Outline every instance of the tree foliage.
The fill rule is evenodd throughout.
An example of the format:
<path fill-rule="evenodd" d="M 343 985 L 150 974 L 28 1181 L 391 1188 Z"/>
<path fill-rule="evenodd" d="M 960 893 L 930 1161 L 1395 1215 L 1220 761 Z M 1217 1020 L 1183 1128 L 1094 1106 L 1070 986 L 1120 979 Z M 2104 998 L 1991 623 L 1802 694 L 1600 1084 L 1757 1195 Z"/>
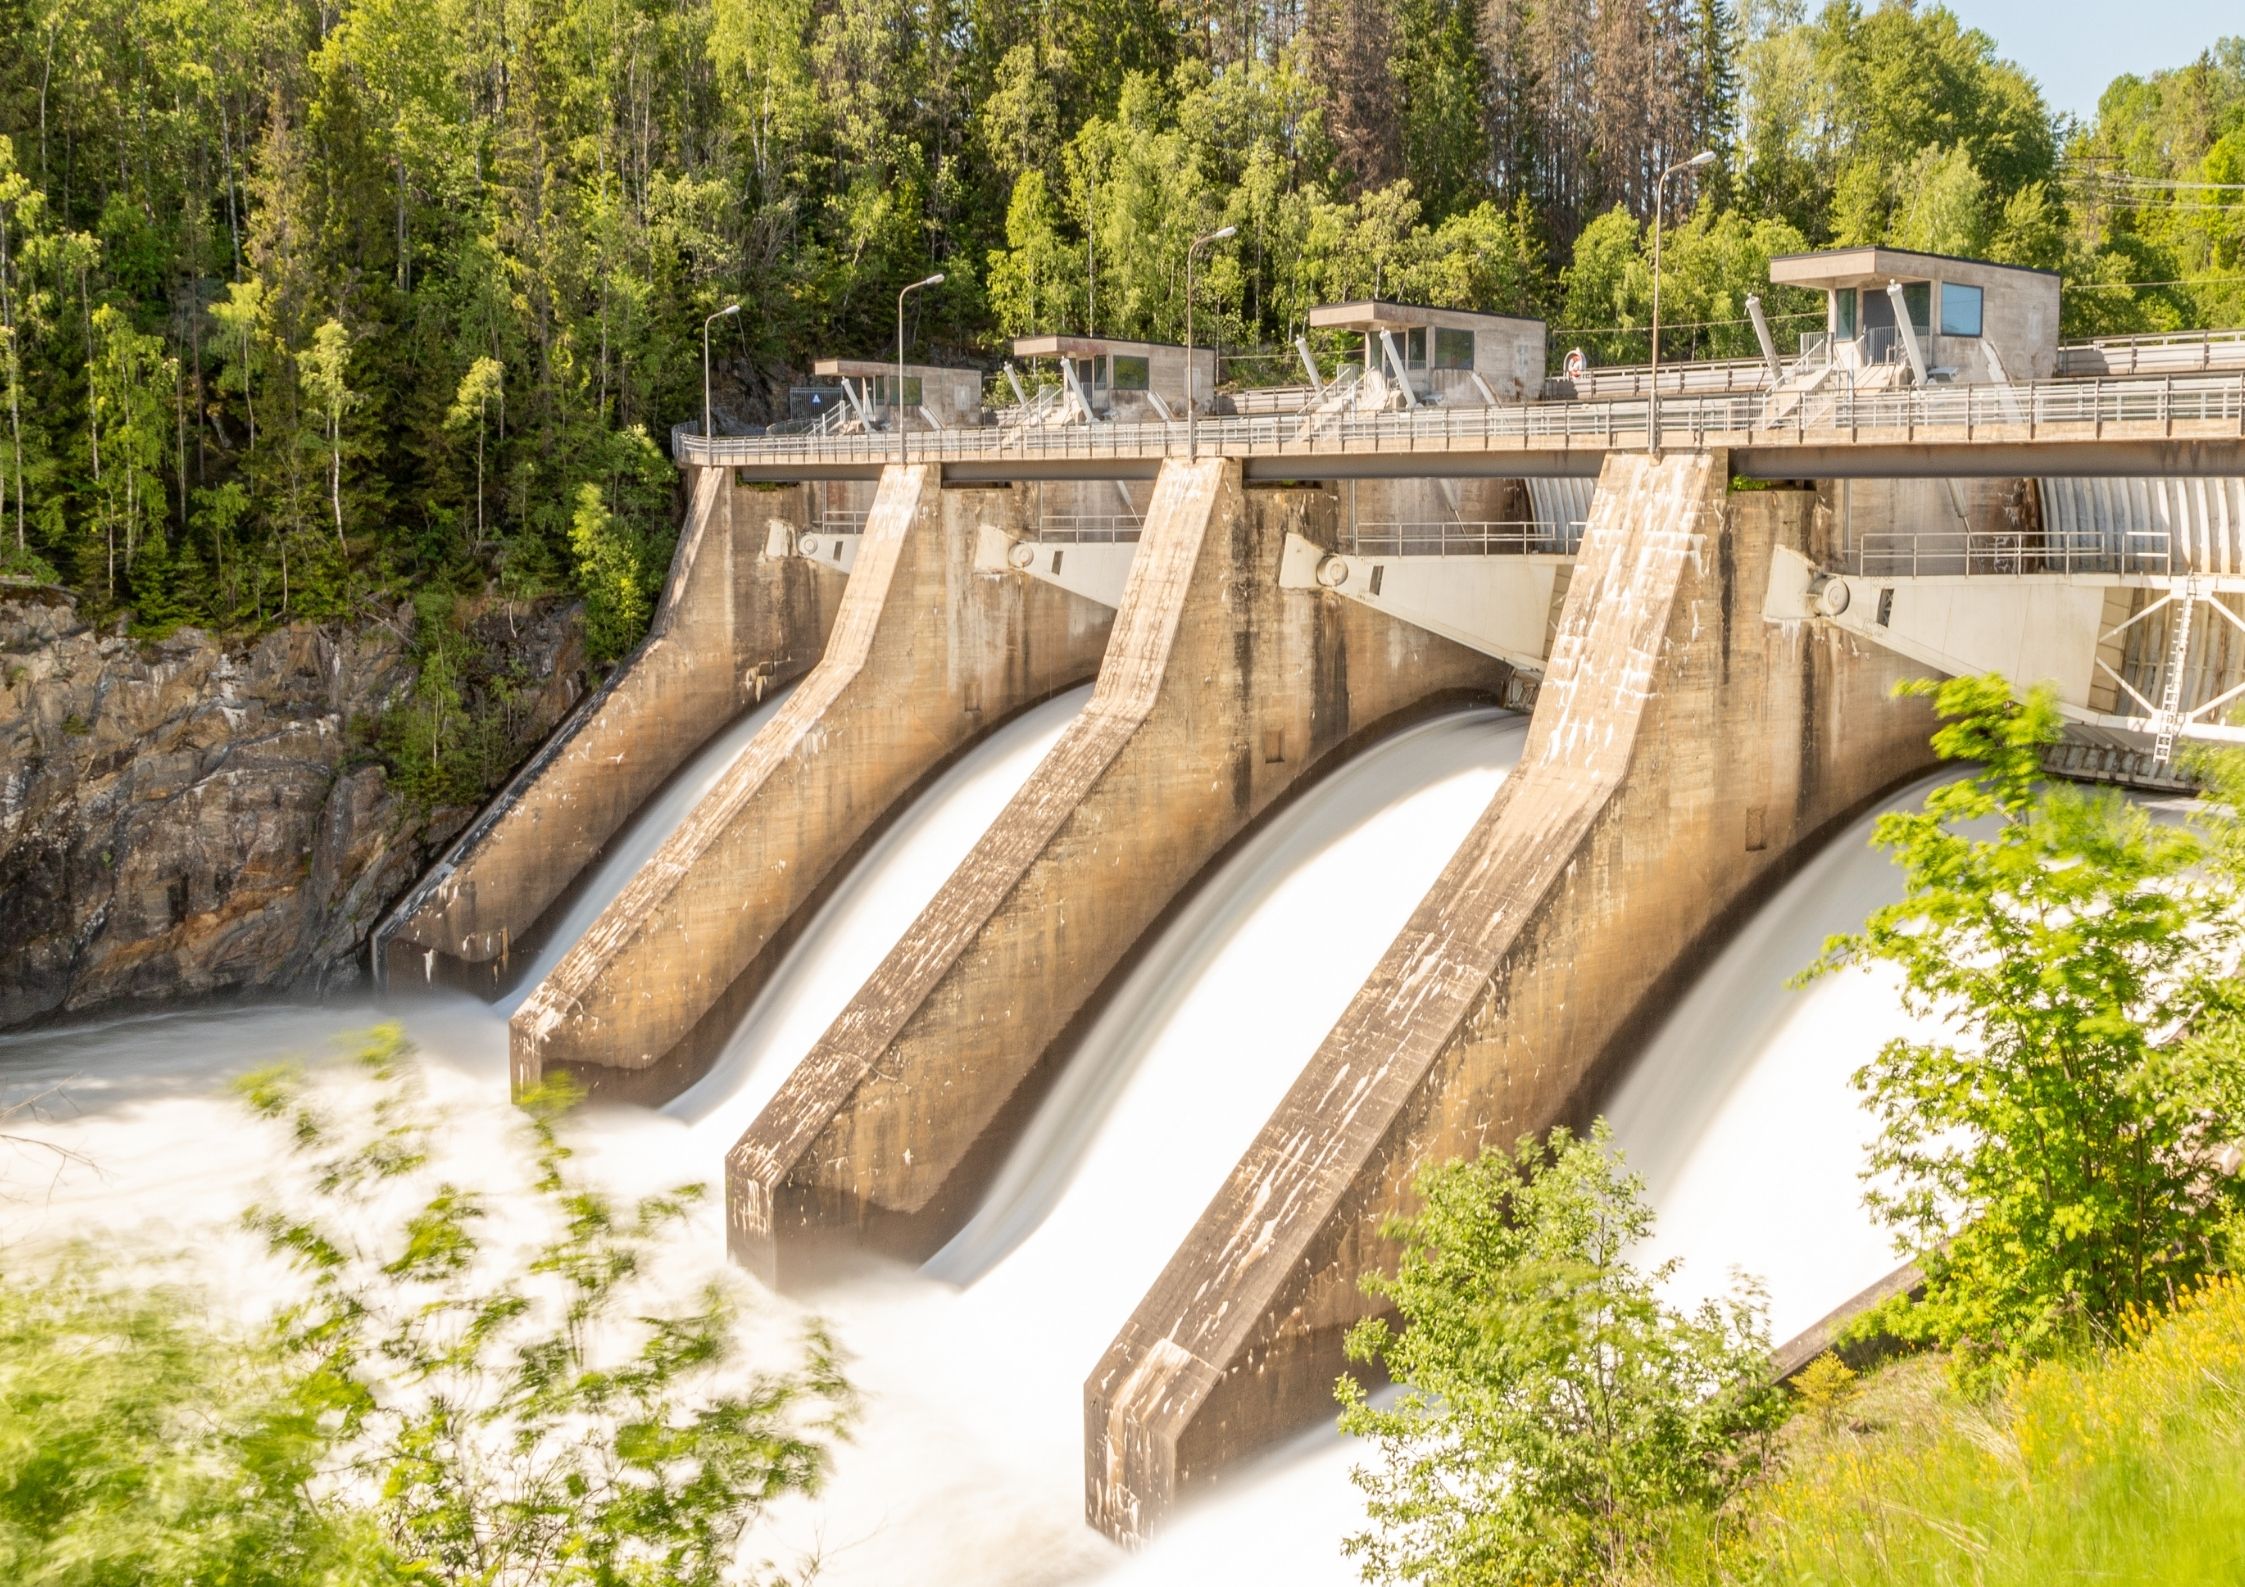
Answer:
<path fill-rule="evenodd" d="M 1990 676 L 1922 686 L 1946 721 L 1933 742 L 1944 758 L 1977 762 L 1976 774 L 1933 791 L 1922 809 L 1883 815 L 1873 838 L 1905 872 L 1905 896 L 1828 945 L 1813 974 L 1874 961 L 1900 970 L 1905 1007 L 1945 1023 L 1954 1040 L 1893 1039 L 1854 1077 L 1880 1127 L 1867 1171 L 1869 1203 L 1926 1276 L 1922 1297 L 1899 1299 L 1881 1315 L 1884 1325 L 1952 1351 L 1961 1382 L 1985 1387 L 2087 1335 L 2111 1333 L 2130 1311 L 2162 1308 L 2225 1260 L 2245 1201 L 2245 1186 L 2213 1165 L 2245 1127 L 2245 1065 L 2239 1061 L 2240 992 L 2231 972 L 2238 947 L 2241 842 L 2231 797 L 2245 790 L 2245 772 L 2216 763 L 2217 811 L 2193 827 L 2158 820 L 2117 793 L 2043 782 L 2041 751 L 2059 735 L 2055 705 L 2046 691 L 2015 701 L 2006 681 Z"/>
<path fill-rule="evenodd" d="M 748 1579 L 743 1534 L 774 1498 L 817 1488 L 852 1404 L 830 1343 L 815 1325 L 789 1359 L 768 1367 L 750 1360 L 736 1291 L 721 1283 L 684 1292 L 666 1282 L 680 1224 L 701 1192 L 691 1187 L 620 1205 L 578 1175 L 557 1127 L 567 1092 L 532 1095 L 518 1151 L 468 1163 L 448 1147 L 418 1091 L 410 1049 L 394 1026 L 361 1039 L 348 1077 L 282 1066 L 244 1077 L 243 1098 L 272 1129 L 282 1172 L 245 1221 L 297 1275 L 268 1328 L 247 1332 L 211 1321 L 212 1302 L 189 1287 L 159 1288 L 83 1253 L 19 1262 L 0 1282 L 0 1575 L 30 1587 L 100 1587 L 129 1583 L 360 1587 L 708 1587 Z"/>
<path fill-rule="evenodd" d="M 1369 1581 L 1451 1586 L 1624 1580 L 1680 1511 L 1711 1507 L 1759 1468 L 1762 1436 L 1780 1416 L 1759 1295 L 1747 1285 L 1686 1315 L 1659 1298 L 1675 1264 L 1642 1271 L 1630 1256 L 1652 1231 L 1641 1183 L 1619 1164 L 1602 1120 L 1586 1139 L 1556 1130 L 1548 1141 L 1427 1168 L 1416 1183 L 1421 1208 L 1384 1230 L 1403 1250 L 1396 1275 L 1368 1274 L 1365 1290 L 1394 1306 L 1400 1325 L 1375 1317 L 1350 1330 L 1350 1357 L 1380 1363 L 1400 1387 L 1392 1403 L 1373 1399 L 1353 1377 L 1340 1380 L 1343 1430 L 1375 1441 L 1383 1463 L 1357 1474 L 1375 1529 L 1348 1542 Z"/>
<path fill-rule="evenodd" d="M 402 1581 L 405 1574 L 368 1515 L 308 1504 L 324 1444 L 321 1428 L 294 1399 L 283 1363 L 248 1341 L 213 1336 L 189 1297 L 177 1290 L 127 1288 L 84 1252 L 56 1263 L 0 1276 L 0 1577 L 24 1587 L 107 1587 L 111 1584 L 222 1582 L 247 1587 L 292 1587 L 308 1581 L 347 1587 Z"/>
<path fill-rule="evenodd" d="M 2245 43 L 2109 90 L 2092 127 L 2065 126 L 1993 41 L 1939 6 L 1790 0 L 1338 0 L 1189 8 L 1164 0 L 1028 7 L 977 0 L 662 0 L 337 0 L 0 0 L 0 230 L 0 493 L 8 568 L 69 578 L 92 601 L 224 628 L 353 615 L 427 585 L 546 595 L 638 578 L 616 609 L 650 611 L 662 559 L 612 556 L 611 538 L 652 548 L 666 531 L 676 492 L 616 491 L 616 446 L 698 411 L 702 316 L 735 297 L 750 305 L 712 344 L 719 415 L 736 426 L 776 419 L 811 359 L 887 346 L 895 286 L 941 268 L 948 283 L 916 299 L 907 338 L 941 358 L 994 365 L 1004 336 L 1036 328 L 1176 339 L 1184 321 L 1183 245 L 1198 230 L 1237 225 L 1199 279 L 1195 327 L 1242 383 L 1291 379 L 1309 307 L 1363 292 L 1554 317 L 1554 346 L 1635 360 L 1649 352 L 1648 222 L 1663 191 L 1671 229 L 1661 284 L 1669 357 L 1751 354 L 1742 305 L 1776 250 L 1880 239 L 2066 270 L 2065 324 L 2074 333 L 2237 321 L 2239 264 Z M 1764 292 L 1781 338 L 1816 324 L 1811 301 Z M 585 484 L 598 484 L 617 536 L 578 533 Z M 1712 171 L 1659 186 L 1660 172 L 1702 146 L 1722 156 Z"/>

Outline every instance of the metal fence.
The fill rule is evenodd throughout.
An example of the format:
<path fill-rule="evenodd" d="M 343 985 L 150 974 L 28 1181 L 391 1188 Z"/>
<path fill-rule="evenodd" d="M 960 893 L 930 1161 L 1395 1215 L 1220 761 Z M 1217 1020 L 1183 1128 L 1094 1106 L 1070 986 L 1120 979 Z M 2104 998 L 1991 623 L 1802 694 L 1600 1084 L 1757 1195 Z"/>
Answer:
<path fill-rule="evenodd" d="M 1584 524 L 1528 521 L 1410 521 L 1366 522 L 1341 532 L 1337 549 L 1345 554 L 1364 556 L 1471 556 L 1543 554 L 1574 555 L 1579 550 Z"/>
<path fill-rule="evenodd" d="M 2094 377 L 2123 375 L 2181 373 L 2245 368 L 2245 329 L 2150 336 L 2115 337 L 2059 346 L 2056 368 L 2061 375 Z"/>
<path fill-rule="evenodd" d="M 1901 439 L 1968 441 L 1993 430 L 2032 440 L 2052 429 L 2068 439 L 2112 425 L 2209 428 L 2245 436 L 2245 375 L 1842 391 L 1806 404 L 1786 395 L 1666 397 L 1659 404 L 1663 444 L 1738 445 Z M 1198 425 L 1199 447 L 1206 453 L 1253 457 L 1466 450 L 1603 450 L 1647 440 L 1648 402 L 1635 399 L 1491 407 L 1437 407 L 1393 412 L 1343 413 L 1313 428 L 1292 417 L 1203 418 Z M 948 430 L 915 438 L 911 453 L 917 461 L 1157 459 L 1185 455 L 1186 433 L 1182 421 L 1008 428 L 988 426 Z M 675 454 L 682 463 L 776 467 L 878 465 L 889 458 L 893 444 L 879 437 L 827 436 L 699 437 L 682 427 L 673 433 Z"/>
<path fill-rule="evenodd" d="M 1039 541 L 1062 543 L 1125 543 L 1138 541 L 1142 530 L 1143 518 L 1126 514 L 1094 515 L 1072 514 L 1052 514 L 1039 520 L 1035 536 Z"/>
<path fill-rule="evenodd" d="M 2130 530 L 2113 533 L 2098 531 L 2056 532 L 1986 531 L 1879 532 L 1859 536 L 1851 554 L 1843 560 L 1842 570 L 1862 577 L 2013 576 L 2024 574 L 2127 574 L 2166 576 L 2175 572 L 2172 538 L 2166 530 Z"/>

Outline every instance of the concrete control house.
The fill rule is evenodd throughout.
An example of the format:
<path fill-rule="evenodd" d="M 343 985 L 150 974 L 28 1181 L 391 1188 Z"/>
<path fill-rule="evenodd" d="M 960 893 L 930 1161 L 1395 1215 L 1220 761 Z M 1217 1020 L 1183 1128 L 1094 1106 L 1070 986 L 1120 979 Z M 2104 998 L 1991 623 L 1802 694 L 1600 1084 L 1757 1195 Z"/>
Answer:
<path fill-rule="evenodd" d="M 1458 406 L 1513 405 L 1533 400 L 1541 393 L 1546 363 L 1546 327 L 1542 320 L 1456 309 L 1442 309 L 1377 300 L 1365 300 L 1314 307 L 1308 315 L 1309 328 L 1361 335 L 1363 347 L 1360 407 L 1414 407 L 1423 403 Z"/>
<path fill-rule="evenodd" d="M 1164 422 L 1185 417 L 1188 395 L 1187 350 L 1180 345 L 1067 334 L 1051 334 L 1015 339 L 1011 349 L 1018 359 L 1058 359 L 1067 397 L 1061 408 L 1067 418 L 1124 423 Z M 1216 358 L 1213 348 L 1195 348 L 1190 355 L 1190 395 L 1202 413 L 1208 412 L 1216 386 Z"/>
<path fill-rule="evenodd" d="M 940 429 L 977 425 L 985 422 L 982 401 L 982 377 L 974 369 L 908 364 L 903 366 L 902 405 L 908 424 Z M 814 363 L 815 375 L 840 380 L 853 413 L 870 428 L 890 428 L 897 397 L 898 366 L 891 362 L 863 359 L 827 358 Z"/>
<path fill-rule="evenodd" d="M 1773 284 L 1824 290 L 1828 298 L 1824 349 L 1831 364 L 1852 374 L 1858 386 L 1904 383 L 2009 384 L 2051 379 L 2058 373 L 2059 276 L 2036 269 L 1876 247 L 1863 247 L 1773 258 L 1769 274 Z M 1800 351 L 1814 353 L 1814 332 Z"/>

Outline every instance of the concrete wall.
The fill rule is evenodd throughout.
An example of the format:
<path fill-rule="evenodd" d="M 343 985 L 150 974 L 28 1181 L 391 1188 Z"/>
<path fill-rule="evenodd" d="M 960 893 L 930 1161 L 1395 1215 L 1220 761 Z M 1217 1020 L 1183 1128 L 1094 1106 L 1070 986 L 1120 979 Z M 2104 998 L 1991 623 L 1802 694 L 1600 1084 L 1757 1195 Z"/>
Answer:
<path fill-rule="evenodd" d="M 1433 699 L 1496 691 L 1507 676 L 1502 664 L 1316 589 L 1282 590 L 1278 567 L 1289 528 L 1331 546 L 1336 502 L 1324 491 L 1243 491 L 1236 460 L 1164 465 L 1092 701 L 736 1147 L 728 1160 L 730 1242 L 739 1260 L 778 1281 L 830 1239 L 916 1256 L 932 1249 L 967 1217 L 1052 1072 L 1056 1044 L 1148 928 L 1228 842 L 1359 735 Z"/>
<path fill-rule="evenodd" d="M 1955 368 L 1958 384 L 1984 383 L 2002 377 L 2013 383 L 2048 380 L 2056 377 L 2061 282 L 2055 275 L 1953 262 L 1941 266 L 1941 285 L 1954 280 L 1983 290 L 1983 327 L 1979 338 L 1944 336 L 1939 332 L 1939 285 L 1935 292 L 1931 363 Z"/>
<path fill-rule="evenodd" d="M 1525 521 L 1535 515 L 1525 481 L 1492 477 L 1418 478 L 1342 481 L 1337 484 L 1344 527 L 1403 523 L 1505 523 Z"/>
<path fill-rule="evenodd" d="M 710 469 L 691 475 L 689 511 L 648 639 L 565 722 L 377 928 L 372 951 L 378 973 L 404 985 L 436 980 L 490 993 L 505 984 L 513 951 L 535 942 L 541 921 L 630 816 L 703 743 L 772 687 L 800 675 L 818 659 L 841 598 L 844 580 L 801 559 L 769 560 L 762 554 L 772 520 L 800 526 L 811 512 L 810 487 L 746 488 L 733 485 L 727 471 Z"/>
<path fill-rule="evenodd" d="M 1918 670 L 1843 633 L 1761 620 L 1774 546 L 1817 551 L 1832 527 L 1808 491 L 1727 494 L 1727 455 L 1609 458 L 1521 763 L 1086 1383 L 1086 1504 L 1091 1521 L 1119 1539 L 1140 1538 L 1180 1496 L 1234 1459 L 1331 1412 L 1344 1330 L 1371 1309 L 1357 1277 L 1394 1259 L 1377 1228 L 1409 1203 L 1409 1182 L 1422 1163 L 1510 1144 L 1519 1134 L 1584 1117 L 1727 930 L 1830 827 L 1929 761 L 1926 707 L 1888 698 L 1891 683 Z"/>
<path fill-rule="evenodd" d="M 655 1101 L 673 1095 L 701 1071 L 779 955 L 792 921 L 898 801 L 985 731 L 1020 709 L 1091 676 L 1107 641 L 1111 611 L 1015 573 L 976 573 L 973 558 L 980 523 L 1018 528 L 1021 496 L 1013 489 L 941 490 L 932 464 L 886 470 L 823 659 L 700 804 L 514 1015 L 509 1039 L 518 1087 L 564 1069 L 598 1093 Z"/>

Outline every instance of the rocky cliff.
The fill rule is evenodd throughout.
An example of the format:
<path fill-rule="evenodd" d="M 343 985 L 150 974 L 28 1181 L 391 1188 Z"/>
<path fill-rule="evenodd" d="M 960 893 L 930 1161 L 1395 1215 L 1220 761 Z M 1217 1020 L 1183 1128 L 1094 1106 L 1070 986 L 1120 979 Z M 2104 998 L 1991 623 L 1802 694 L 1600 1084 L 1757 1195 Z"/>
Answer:
<path fill-rule="evenodd" d="M 114 1005 L 230 993 L 327 991 L 364 977 L 363 940 L 383 909 L 473 812 L 407 799 L 372 746 L 372 727 L 414 690 L 411 609 L 361 627 L 295 625 L 234 645 L 189 628 L 152 643 L 88 624 L 64 591 L 0 584 L 0 1027 Z M 513 680 L 504 728 L 518 759 L 544 737 L 586 686 L 578 610 L 552 603 L 486 611 L 468 623 L 479 684 Z"/>

